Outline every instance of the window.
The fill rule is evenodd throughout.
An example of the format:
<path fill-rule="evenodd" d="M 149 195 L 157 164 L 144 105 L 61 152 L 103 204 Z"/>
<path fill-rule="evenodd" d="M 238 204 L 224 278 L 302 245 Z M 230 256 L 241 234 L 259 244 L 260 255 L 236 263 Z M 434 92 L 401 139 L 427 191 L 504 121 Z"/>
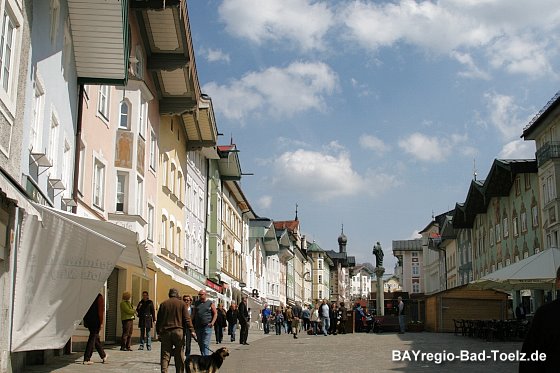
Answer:
<path fill-rule="evenodd" d="M 420 287 L 418 283 L 413 283 L 412 286 L 412 292 L 415 293 L 419 293 L 420 291 Z"/>
<path fill-rule="evenodd" d="M 50 6 L 51 18 L 50 36 L 51 42 L 53 45 L 55 44 L 58 30 L 59 19 L 60 11 L 60 7 L 59 0 L 51 0 Z"/>
<path fill-rule="evenodd" d="M 518 218 L 516 215 L 513 219 L 513 234 L 515 237 L 519 235 L 518 226 Z"/>
<path fill-rule="evenodd" d="M 169 160 L 167 155 L 165 153 L 163 156 L 163 166 L 162 164 L 163 169 L 162 178 L 162 182 L 163 186 L 167 186 L 168 184 L 168 166 Z"/>
<path fill-rule="evenodd" d="M 152 242 L 153 242 L 154 227 L 154 208 L 152 205 L 148 204 L 147 225 L 147 230 L 148 228 L 147 235 L 147 239 Z"/>
<path fill-rule="evenodd" d="M 531 208 L 532 218 L 532 223 L 533 227 L 537 227 L 539 225 L 538 222 L 538 207 L 537 205 L 533 205 Z"/>
<path fill-rule="evenodd" d="M 33 114 L 33 120 L 31 128 L 31 133 L 30 150 L 36 153 L 40 153 L 42 149 L 41 150 L 42 126 L 42 116 L 44 109 L 44 90 L 42 84 L 37 76 L 34 82 L 34 89 Z"/>
<path fill-rule="evenodd" d="M 121 129 L 125 129 L 125 130 L 129 129 L 129 105 L 128 101 L 124 100 L 120 102 L 119 120 L 119 124 L 118 128 Z"/>
<path fill-rule="evenodd" d="M 176 194 L 179 201 L 183 202 L 183 195 L 182 191 L 183 185 L 182 183 L 183 175 L 181 171 L 178 171 L 177 174 L 177 179 Z"/>
<path fill-rule="evenodd" d="M 322 275 L 318 275 L 318 283 L 321 284 L 323 283 L 323 280 Z"/>
<path fill-rule="evenodd" d="M 496 242 L 500 242 L 502 238 L 501 233 L 501 226 L 500 224 L 496 224 L 495 232 L 496 236 Z"/>
<path fill-rule="evenodd" d="M 531 188 L 531 182 L 530 175 L 528 174 L 524 174 L 525 188 L 527 190 Z"/>
<path fill-rule="evenodd" d="M 96 159 L 94 163 L 94 178 L 93 183 L 94 181 L 93 188 L 93 204 L 97 207 L 103 209 L 104 197 L 104 186 L 105 170 L 105 166 L 101 162 Z"/>
<path fill-rule="evenodd" d="M 508 218 L 506 217 L 504 218 L 503 219 L 503 237 L 505 238 L 509 236 L 509 229 Z"/>
<path fill-rule="evenodd" d="M 10 96 L 11 88 L 11 78 L 13 70 L 13 63 L 14 58 L 13 54 L 15 50 L 16 28 L 17 27 L 15 21 L 11 16 L 7 9 L 4 9 L 2 20 L 2 28 L 0 38 L 0 43 L 1 47 L 0 54 L 0 84 L 4 91 Z"/>
<path fill-rule="evenodd" d="M 143 212 L 144 189 L 143 181 L 142 177 L 137 176 L 137 187 L 136 210 L 136 214 L 142 216 Z"/>
<path fill-rule="evenodd" d="M 172 161 L 171 166 L 170 180 L 168 182 L 168 186 L 172 193 L 175 194 L 176 192 L 175 187 L 176 171 L 176 167 L 174 163 Z"/>
<path fill-rule="evenodd" d="M 318 298 L 321 299 L 323 298 L 323 292 L 324 291 L 320 290 L 318 292 Z"/>
<path fill-rule="evenodd" d="M 171 220 L 170 219 L 169 226 L 169 244 L 168 251 L 171 251 L 169 252 L 174 253 L 175 245 L 175 235 L 174 233 L 175 229 L 175 225 L 173 221 Z"/>
<path fill-rule="evenodd" d="M 138 128 L 139 134 L 140 136 L 145 139 L 146 138 L 147 120 L 147 105 L 146 101 L 142 98 L 141 99 L 141 103 L 139 109 L 139 118 L 138 122 L 139 130 Z"/>
<path fill-rule="evenodd" d="M 59 127 L 59 123 L 54 111 L 51 116 L 51 124 L 49 138 L 48 158 L 53 166 L 53 170 L 56 175 L 56 165 L 58 149 L 58 142 L 59 132 L 58 134 Z"/>
<path fill-rule="evenodd" d="M 152 131 L 151 130 L 150 145 L 150 159 L 149 164 L 150 168 L 154 171 L 156 170 L 156 158 L 157 160 L 156 153 L 157 149 L 156 144 L 157 146 L 157 140 L 154 132 Z"/>
<path fill-rule="evenodd" d="M 412 257 L 418 257 L 418 252 L 414 251 L 412 253 Z"/>
<path fill-rule="evenodd" d="M 80 166 L 78 172 L 79 172 L 78 189 L 82 194 L 84 190 L 84 180 L 85 168 L 84 170 L 85 164 L 85 158 L 86 154 L 85 150 L 85 146 L 81 141 L 80 144 L 80 157 L 79 162 Z"/>
<path fill-rule="evenodd" d="M 520 184 L 520 178 L 518 175 L 515 180 L 515 193 L 518 197 L 521 193 Z"/>
<path fill-rule="evenodd" d="M 412 275 L 415 276 L 419 276 L 419 268 L 418 264 L 414 263 L 413 262 L 412 269 Z"/>
<path fill-rule="evenodd" d="M 521 214 L 521 232 L 527 232 L 527 215 L 525 211 L 522 211 Z"/>
<path fill-rule="evenodd" d="M 143 56 L 142 50 L 140 46 L 136 46 L 135 55 L 137 62 L 136 61 L 134 72 L 136 76 L 137 77 L 141 79 L 143 78 L 144 61 Z"/>
<path fill-rule="evenodd" d="M 103 85 L 99 87 L 99 94 L 98 111 L 101 116 L 106 120 L 110 119 L 109 118 L 109 86 L 105 85 Z"/>
<path fill-rule="evenodd" d="M 62 176 L 65 188 L 64 193 L 64 197 L 68 198 L 71 197 L 72 183 L 73 176 L 72 167 L 72 157 L 71 148 L 68 142 L 65 139 L 64 143 L 62 165 Z"/>
<path fill-rule="evenodd" d="M 489 236 L 490 246 L 493 246 L 495 242 L 494 229 L 492 226 L 489 229 Z"/>
<path fill-rule="evenodd" d="M 324 260 L 320 259 L 318 261 L 318 269 L 321 270 L 323 269 L 323 261 Z"/>
<path fill-rule="evenodd" d="M 126 212 L 127 192 L 128 187 L 127 184 L 128 175 L 123 172 L 117 172 L 117 179 L 116 202 L 116 212 Z"/>
<path fill-rule="evenodd" d="M 167 218 L 164 216 L 162 216 L 162 222 L 160 232 L 160 247 L 162 248 L 166 248 L 167 246 Z"/>

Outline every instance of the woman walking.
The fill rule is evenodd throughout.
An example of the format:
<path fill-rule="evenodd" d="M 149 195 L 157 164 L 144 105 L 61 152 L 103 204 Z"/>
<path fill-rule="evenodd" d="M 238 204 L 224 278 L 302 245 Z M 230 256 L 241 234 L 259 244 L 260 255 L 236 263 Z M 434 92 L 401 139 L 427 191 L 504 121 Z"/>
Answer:
<path fill-rule="evenodd" d="M 131 346 L 131 338 L 133 330 L 133 321 L 135 318 L 135 314 L 136 312 L 130 301 L 131 297 L 131 292 L 125 291 L 122 296 L 122 300 L 120 304 L 122 326 L 121 351 L 132 351 Z"/>
<path fill-rule="evenodd" d="M 316 335 L 317 335 L 319 329 L 318 326 L 320 320 L 319 313 L 319 305 L 320 304 L 316 303 L 311 313 L 311 318 L 310 318 L 313 330 L 313 334 Z"/>
<path fill-rule="evenodd" d="M 227 324 L 227 316 L 222 303 L 219 303 L 217 309 L 217 316 L 216 321 L 214 326 L 216 339 L 216 343 L 219 344 L 222 342 L 223 338 L 223 331 L 225 328 Z"/>
<path fill-rule="evenodd" d="M 232 302 L 226 314 L 226 316 L 228 327 L 228 335 L 230 335 L 230 341 L 233 342 L 235 341 L 236 331 L 237 327 L 238 315 L 237 304 L 234 302 Z"/>
<path fill-rule="evenodd" d="M 275 317 L 274 315 L 275 329 L 276 335 L 281 335 L 282 328 L 284 321 L 284 317 L 281 311 L 280 307 L 277 307 Z"/>

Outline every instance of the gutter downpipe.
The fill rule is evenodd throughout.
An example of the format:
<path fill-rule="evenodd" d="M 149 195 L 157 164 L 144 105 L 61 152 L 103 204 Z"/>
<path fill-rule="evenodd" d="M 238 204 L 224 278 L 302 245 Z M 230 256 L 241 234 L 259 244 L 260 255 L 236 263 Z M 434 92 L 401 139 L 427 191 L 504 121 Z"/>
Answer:
<path fill-rule="evenodd" d="M 78 107 L 77 120 L 77 124 L 75 140 L 75 149 L 74 166 L 73 185 L 72 198 L 75 204 L 72 208 L 72 213 L 77 214 L 78 189 L 80 166 L 81 137 L 82 129 L 82 122 L 83 118 L 82 114 L 83 110 L 84 90 L 84 85 L 80 83 L 79 88 Z"/>

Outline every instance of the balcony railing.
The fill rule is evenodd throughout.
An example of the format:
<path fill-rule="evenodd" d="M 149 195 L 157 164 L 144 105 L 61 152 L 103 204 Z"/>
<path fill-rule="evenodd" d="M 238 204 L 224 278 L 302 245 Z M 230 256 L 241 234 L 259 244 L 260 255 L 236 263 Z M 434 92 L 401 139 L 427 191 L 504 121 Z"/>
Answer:
<path fill-rule="evenodd" d="M 560 142 L 548 142 L 538 149 L 536 153 L 537 163 L 539 167 L 549 160 L 556 158 L 560 158 Z"/>

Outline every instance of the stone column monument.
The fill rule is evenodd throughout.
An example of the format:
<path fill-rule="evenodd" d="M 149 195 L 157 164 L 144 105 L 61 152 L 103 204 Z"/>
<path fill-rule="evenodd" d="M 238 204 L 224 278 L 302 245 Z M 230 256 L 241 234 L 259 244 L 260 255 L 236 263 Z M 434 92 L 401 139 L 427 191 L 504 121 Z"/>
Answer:
<path fill-rule="evenodd" d="M 383 266 L 383 258 L 384 254 L 381 246 L 378 241 L 373 248 L 373 253 L 376 259 L 376 263 L 375 272 L 377 280 L 376 298 L 376 316 L 384 316 L 384 289 L 383 276 L 385 269 Z"/>

